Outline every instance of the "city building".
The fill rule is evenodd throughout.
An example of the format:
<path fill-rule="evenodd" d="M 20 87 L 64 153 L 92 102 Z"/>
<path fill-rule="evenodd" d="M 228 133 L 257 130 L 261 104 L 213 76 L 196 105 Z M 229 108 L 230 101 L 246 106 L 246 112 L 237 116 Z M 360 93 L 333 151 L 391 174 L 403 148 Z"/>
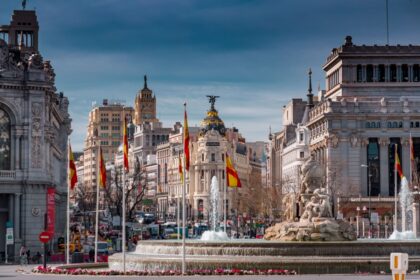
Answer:
<path fill-rule="evenodd" d="M 326 77 L 326 90 L 320 101 L 311 108 L 304 126 L 307 130 L 309 138 L 308 148 L 310 153 L 325 166 L 326 182 L 334 197 L 334 210 L 338 217 L 343 217 L 354 221 L 359 220 L 375 226 L 378 236 L 384 236 L 384 227 L 391 233 L 394 210 L 394 195 L 399 191 L 401 178 L 394 173 L 396 152 L 401 162 L 402 169 L 411 186 L 419 184 L 416 180 L 419 169 L 420 145 L 420 80 L 420 46 L 388 46 L 377 46 L 355 45 L 349 35 L 342 46 L 333 49 L 323 67 Z M 284 130 L 272 138 L 272 147 L 279 143 L 283 152 L 288 142 L 278 136 L 287 134 Z M 279 167 L 285 165 L 284 160 L 275 158 L 275 163 L 271 160 L 272 173 L 279 172 Z M 414 165 L 410 160 L 410 139 L 414 144 Z M 416 201 L 413 216 L 418 219 L 418 205 Z M 276 149 L 271 149 L 271 155 L 276 154 Z M 365 219 L 359 219 L 361 214 Z"/>
<path fill-rule="evenodd" d="M 154 122 L 158 122 L 156 115 L 156 97 L 153 93 L 148 87 L 147 82 L 147 77 L 145 74 L 144 79 L 144 87 L 138 94 L 135 99 L 135 103 L 134 124 L 139 126 L 145 122 L 153 123 Z"/>
<path fill-rule="evenodd" d="M 71 121 L 68 111 L 69 101 L 62 93 L 58 93 L 55 86 L 55 74 L 51 62 L 43 59 L 38 48 L 39 27 L 36 12 L 32 10 L 14 10 L 10 24 L 0 26 L 0 253 L 3 259 L 5 252 L 6 223 L 13 228 L 13 244 L 8 245 L 8 255 L 10 260 L 19 256 L 19 248 L 24 245 L 33 252 L 40 251 L 39 235 L 44 229 L 44 216 L 47 212 L 47 190 L 51 189 L 49 200 L 50 209 L 55 209 L 55 221 L 52 215 L 49 216 L 49 225 L 54 227 L 54 235 L 53 240 L 65 234 L 65 229 L 67 197 L 67 140 L 71 130 Z"/>
<path fill-rule="evenodd" d="M 87 135 L 85 141 L 83 161 L 84 165 L 84 184 L 88 187 L 95 189 L 97 182 L 96 177 L 99 159 L 99 147 L 101 147 L 104 161 L 113 161 L 122 142 L 124 118 L 127 118 L 127 123 L 131 122 L 134 111 L 133 107 L 126 106 L 118 102 L 111 102 L 104 98 L 102 105 L 96 106 L 90 111 L 87 131 Z"/>

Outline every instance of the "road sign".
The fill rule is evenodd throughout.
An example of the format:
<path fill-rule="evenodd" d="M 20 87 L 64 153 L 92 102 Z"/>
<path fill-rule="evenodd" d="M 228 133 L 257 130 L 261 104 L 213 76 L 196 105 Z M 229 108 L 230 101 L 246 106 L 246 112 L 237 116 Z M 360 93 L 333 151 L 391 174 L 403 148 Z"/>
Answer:
<path fill-rule="evenodd" d="M 45 232 L 41 232 L 39 236 L 39 238 L 40 242 L 45 243 L 49 242 L 51 238 L 51 234 L 49 232 L 43 231 Z"/>
<path fill-rule="evenodd" d="M 8 227 L 6 230 L 6 245 L 13 245 L 14 243 L 13 228 Z"/>

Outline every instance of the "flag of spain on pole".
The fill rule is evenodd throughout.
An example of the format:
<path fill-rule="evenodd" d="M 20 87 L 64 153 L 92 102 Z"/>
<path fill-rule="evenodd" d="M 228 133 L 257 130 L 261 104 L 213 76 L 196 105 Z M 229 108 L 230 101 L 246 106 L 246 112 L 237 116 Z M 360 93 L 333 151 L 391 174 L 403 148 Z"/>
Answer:
<path fill-rule="evenodd" d="M 127 126 L 126 117 L 124 117 L 123 137 L 123 156 L 124 166 L 125 170 L 129 171 L 128 154 L 128 143 Z"/>
<path fill-rule="evenodd" d="M 399 158 L 398 153 L 398 149 L 396 145 L 395 148 L 395 168 L 397 171 L 401 179 L 404 175 L 403 174 L 402 168 Z"/>
<path fill-rule="evenodd" d="M 72 152 L 71 146 L 69 143 L 69 175 L 70 189 L 73 190 L 75 186 L 78 181 L 76 169 L 74 158 L 74 156 Z"/>
<path fill-rule="evenodd" d="M 184 148 L 185 164 L 185 168 L 188 172 L 189 171 L 190 163 L 189 140 L 190 141 L 189 135 L 188 124 L 186 107 L 186 103 L 184 103 L 184 121 L 183 134 Z"/>
<path fill-rule="evenodd" d="M 99 167 L 99 186 L 103 187 L 104 189 L 106 186 L 106 170 L 103 157 L 102 150 L 100 146 L 99 151 L 99 162 L 100 160 Z"/>
<path fill-rule="evenodd" d="M 235 169 L 232 163 L 230 158 L 226 152 L 226 172 L 227 186 L 230 187 L 236 187 L 241 188 L 241 183 L 236 170 Z"/>
<path fill-rule="evenodd" d="M 181 155 L 179 155 L 179 164 L 178 169 L 180 177 L 181 184 L 182 182 L 183 184 L 184 179 L 183 177 L 183 173 L 182 164 Z"/>

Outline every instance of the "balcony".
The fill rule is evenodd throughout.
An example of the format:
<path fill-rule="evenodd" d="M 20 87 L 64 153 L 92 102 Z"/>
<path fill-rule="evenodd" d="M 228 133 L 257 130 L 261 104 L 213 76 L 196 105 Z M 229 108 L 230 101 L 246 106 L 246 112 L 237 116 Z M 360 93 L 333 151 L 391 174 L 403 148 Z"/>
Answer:
<path fill-rule="evenodd" d="M 16 177 L 16 171 L 12 170 L 0 170 L 0 180 L 5 179 L 15 179 Z"/>

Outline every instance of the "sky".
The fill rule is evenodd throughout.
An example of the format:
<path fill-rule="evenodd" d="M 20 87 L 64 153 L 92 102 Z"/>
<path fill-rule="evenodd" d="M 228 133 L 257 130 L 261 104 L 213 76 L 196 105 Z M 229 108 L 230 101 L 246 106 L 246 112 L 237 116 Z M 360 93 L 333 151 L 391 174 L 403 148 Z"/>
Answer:
<path fill-rule="evenodd" d="M 282 108 L 291 98 L 305 98 L 308 86 L 308 67 L 313 68 L 313 89 L 325 88 L 325 76 L 321 67 L 332 48 L 342 45 L 346 35 L 352 35 L 354 45 L 386 44 L 385 0 L 354 0 L 350 1 L 328 0 L 92 0 L 28 0 L 27 9 L 36 9 L 40 26 L 40 51 L 44 59 L 51 60 L 56 73 L 56 87 L 69 98 L 73 132 L 71 138 L 74 151 L 82 151 L 87 128 L 88 114 L 94 101 L 100 103 L 104 98 L 123 101 L 130 106 L 134 106 L 134 98 L 143 85 L 143 76 L 147 73 L 149 86 L 157 97 L 158 117 L 167 128 L 177 121 L 182 121 L 184 100 L 188 103 L 189 125 L 199 125 L 209 107 L 206 95 L 217 95 L 221 97 L 215 105 L 227 127 L 235 126 L 248 141 L 267 141 L 270 125 L 273 132 L 281 130 Z M 390 44 L 407 44 L 420 45 L 420 0 L 389 0 L 389 24 Z M 0 24 L 8 24 L 13 10 L 21 7 L 19 0 L 0 0 Z"/>

